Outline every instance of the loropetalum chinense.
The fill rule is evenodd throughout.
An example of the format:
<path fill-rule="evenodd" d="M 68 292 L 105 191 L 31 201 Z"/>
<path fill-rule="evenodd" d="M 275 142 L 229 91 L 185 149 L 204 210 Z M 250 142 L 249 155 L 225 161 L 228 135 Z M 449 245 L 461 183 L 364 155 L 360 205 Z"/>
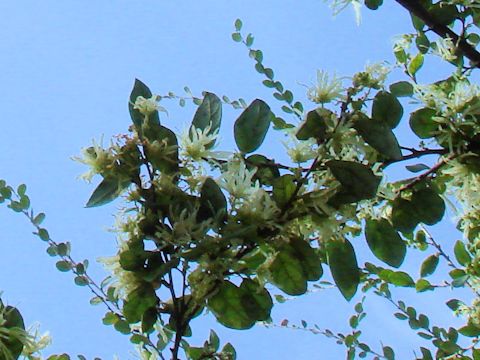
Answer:
<path fill-rule="evenodd" d="M 318 70 L 316 83 L 307 88 L 308 105 L 294 100 L 294 94 L 275 79 L 273 70 L 264 65 L 262 51 L 253 48 L 253 35 L 242 36 L 242 22 L 237 19 L 232 39 L 245 45 L 276 100 L 281 101 L 283 114 L 275 114 L 265 100 L 255 99 L 250 104 L 205 92 L 199 97 L 175 95 L 154 95 L 146 84 L 136 79 L 128 102 L 132 124 L 127 134 L 113 138 L 108 147 L 96 142 L 77 159 L 90 168 L 82 177 L 90 182 L 98 174 L 102 179 L 87 203 L 87 207 L 100 206 L 120 197 L 125 203 L 117 216 L 118 252 L 113 256 L 99 259 L 112 274 L 98 286 L 86 273 L 88 262 L 76 263 L 70 256 L 70 244 L 54 242 L 41 224 L 45 215 L 33 213 L 23 185 L 16 190 L 1 182 L 0 197 L 11 209 L 25 214 L 36 228 L 36 235 L 49 244 L 50 255 L 62 257 L 57 266 L 61 271 L 74 271 L 76 284 L 89 287 L 95 294 L 92 303 L 102 303 L 109 308 L 103 322 L 130 336 L 143 359 L 178 359 L 182 354 L 189 359 L 234 359 L 236 352 L 229 342 L 220 348 L 220 340 L 214 331 L 202 347 L 193 347 L 185 340 L 193 320 L 207 309 L 222 325 L 235 329 L 248 329 L 258 323 L 273 327 L 270 315 L 274 303 L 286 300 L 280 293 L 293 297 L 305 294 L 312 285 L 331 280 L 348 302 L 361 292 L 365 295 L 355 306 L 355 314 L 350 320 L 351 334 L 346 335 L 302 324 L 304 329 L 327 336 L 346 346 L 348 358 L 366 357 L 394 359 L 394 350 L 386 345 L 377 351 L 362 341 L 358 325 L 365 316 L 362 303 L 371 292 L 394 304 L 396 318 L 407 321 L 412 329 L 429 344 L 417 350 L 418 359 L 479 359 L 480 313 L 480 89 L 471 78 L 480 65 L 480 55 L 475 48 L 480 39 L 480 1 L 396 1 L 411 13 L 415 32 L 396 37 L 393 48 L 395 63 L 367 64 L 365 70 L 346 78 Z M 394 287 L 412 287 L 418 294 L 444 287 L 472 289 L 471 303 L 452 298 L 447 304 L 454 314 L 464 318 L 464 326 L 447 328 L 431 325 L 428 317 L 393 296 Z M 47 337 L 36 339 L 25 330 L 18 309 L 0 306 L 0 344 L 14 344 L 13 359 L 22 354 L 28 358 L 47 344 Z M 182 107 L 188 97 L 198 106 L 191 121 L 179 137 L 162 122 L 159 112 L 167 112 L 158 103 L 166 99 L 178 99 Z M 444 220 L 446 202 L 454 204 L 462 241 L 439 244 L 426 228 Z M 421 67 L 429 56 L 451 64 L 451 75 L 431 83 L 421 83 Z M 233 125 L 235 148 L 222 149 L 219 136 L 224 105 L 241 110 Z M 284 136 L 284 150 L 291 161 L 278 163 L 260 147 L 274 130 Z M 429 165 L 422 163 L 406 166 L 412 174 L 392 183 L 386 176 L 392 164 L 429 156 Z M 416 280 L 401 267 L 407 251 L 428 251 Z M 418 147 L 401 147 L 395 128 L 407 119 L 418 140 Z M 358 238 L 364 237 L 377 263 L 358 264 L 356 253 Z M 427 280 L 441 261 L 451 268 L 450 278 L 438 285 Z M 331 1 L 335 12 L 353 4 L 359 20 L 360 1 Z M 389 72 L 402 70 L 404 79 L 393 83 L 388 80 Z M 382 0 L 364 0 L 365 6 L 374 11 L 382 5 Z M 415 107 L 408 115 L 403 106 L 412 101 Z M 284 320 L 278 326 L 301 328 Z M 65 354 L 48 359 L 67 359 Z"/>

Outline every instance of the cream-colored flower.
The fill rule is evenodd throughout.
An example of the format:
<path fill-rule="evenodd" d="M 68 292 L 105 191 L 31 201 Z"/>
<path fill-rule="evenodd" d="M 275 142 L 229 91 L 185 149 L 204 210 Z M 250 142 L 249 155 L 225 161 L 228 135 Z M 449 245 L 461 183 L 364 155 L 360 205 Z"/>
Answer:
<path fill-rule="evenodd" d="M 357 25 L 360 25 L 361 19 L 361 4 L 359 0 L 333 0 L 331 3 L 330 7 L 332 8 L 334 16 L 335 16 L 342 11 L 347 7 L 352 4 L 354 10 L 355 16 L 356 21 Z M 327 1 L 329 0 L 324 0 Z"/>
<path fill-rule="evenodd" d="M 317 154 L 317 147 L 318 147 L 314 138 L 311 138 L 307 140 L 298 140 L 296 136 L 297 129 L 287 129 L 286 132 L 288 139 L 282 142 L 286 148 L 288 154 L 292 161 L 298 164 L 308 161 L 315 158 Z"/>
<path fill-rule="evenodd" d="M 432 53 L 436 55 L 441 57 L 443 60 L 448 61 L 452 61 L 454 60 L 458 57 L 455 55 L 456 47 L 452 39 L 450 38 L 441 38 L 436 41 L 435 42 L 435 46 L 432 51 Z"/>
<path fill-rule="evenodd" d="M 334 100 L 343 98 L 343 94 L 344 90 L 342 83 L 342 79 L 337 77 L 335 74 L 330 78 L 329 74 L 325 71 L 317 70 L 317 81 L 316 85 L 308 88 L 307 92 L 307 96 L 311 101 L 315 103 L 322 104 L 328 103 Z"/>
<path fill-rule="evenodd" d="M 165 111 L 165 109 L 158 105 L 158 101 L 160 100 L 160 97 L 156 95 L 152 95 L 150 98 L 146 98 L 142 96 L 138 96 L 133 104 L 133 108 L 137 110 L 144 115 L 147 116 L 155 112 L 156 111 Z"/>
<path fill-rule="evenodd" d="M 255 174 L 257 169 L 251 170 L 248 169 L 243 161 L 238 161 L 232 160 L 228 165 L 228 170 L 222 174 L 219 180 L 219 185 L 231 194 L 231 196 L 237 199 L 242 198 L 246 198 L 256 191 L 260 188 L 258 181 L 253 182 L 253 177 Z"/>
<path fill-rule="evenodd" d="M 115 157 L 110 149 L 104 149 L 101 144 L 97 143 L 94 139 L 92 146 L 87 148 L 82 148 L 80 157 L 73 157 L 73 160 L 82 163 L 86 165 L 91 168 L 87 172 L 79 176 L 82 179 L 88 182 L 90 182 L 94 175 L 98 174 L 102 174 L 109 170 L 113 168 L 116 160 Z"/>
<path fill-rule="evenodd" d="M 405 34 L 398 36 L 393 39 L 394 43 L 393 44 L 393 52 L 397 52 L 401 51 L 408 52 L 412 44 L 414 36 L 413 34 Z"/>
<path fill-rule="evenodd" d="M 262 223 L 271 220 L 273 220 L 279 215 L 280 211 L 276 204 L 265 190 L 260 188 L 253 192 L 249 196 L 242 205 L 238 212 L 240 216 L 245 217 L 250 219 L 254 222 L 260 222 Z"/>
<path fill-rule="evenodd" d="M 203 130 L 192 125 L 189 130 L 184 132 L 180 138 L 180 144 L 181 150 L 183 155 L 197 161 L 208 157 L 213 153 L 207 146 L 218 139 L 218 129 L 212 132 L 211 131 L 211 125 L 209 125 Z"/>

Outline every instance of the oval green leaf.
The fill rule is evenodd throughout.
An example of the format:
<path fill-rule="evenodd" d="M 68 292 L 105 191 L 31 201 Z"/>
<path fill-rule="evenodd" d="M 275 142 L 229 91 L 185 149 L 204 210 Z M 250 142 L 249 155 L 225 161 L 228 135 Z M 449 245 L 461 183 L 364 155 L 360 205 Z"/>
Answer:
<path fill-rule="evenodd" d="M 235 122 L 234 127 L 234 138 L 239 150 L 245 153 L 250 153 L 258 149 L 262 144 L 272 120 L 273 120 L 274 116 L 269 107 L 263 100 L 256 99 L 245 109 Z"/>
<path fill-rule="evenodd" d="M 378 220 L 367 220 L 365 230 L 366 239 L 369 246 L 375 256 L 389 265 L 394 267 L 398 267 L 402 264 L 406 254 L 406 244 L 387 219 L 380 219 Z"/>
<path fill-rule="evenodd" d="M 330 269 L 335 282 L 345 299 L 349 300 L 355 295 L 359 283 L 360 277 L 356 256 L 352 245 L 347 239 L 339 240 L 334 239 L 327 243 L 327 256 Z"/>

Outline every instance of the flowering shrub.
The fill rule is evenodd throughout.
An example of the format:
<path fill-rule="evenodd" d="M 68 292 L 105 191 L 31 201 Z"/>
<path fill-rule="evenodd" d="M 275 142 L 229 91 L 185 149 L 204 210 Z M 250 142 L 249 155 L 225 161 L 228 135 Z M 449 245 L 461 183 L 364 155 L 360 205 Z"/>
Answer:
<path fill-rule="evenodd" d="M 475 49 L 480 37 L 475 31 L 479 25 L 480 1 L 405 1 L 396 1 L 411 12 L 415 33 L 400 36 L 393 47 L 398 67 L 404 71 L 404 81 L 388 83 L 390 68 L 384 63 L 372 64 L 348 79 L 318 71 L 316 83 L 306 90 L 311 103 L 308 111 L 274 76 L 273 70 L 264 66 L 262 52 L 253 48 L 253 36 L 242 36 L 242 23 L 237 19 L 232 39 L 245 44 L 258 72 L 265 75 L 264 85 L 274 90 L 273 96 L 284 104 L 282 110 L 296 121 L 291 123 L 274 113 L 264 100 L 231 102 L 208 91 L 195 100 L 198 106 L 191 123 L 179 138 L 159 120 L 160 102 L 166 96 L 154 95 L 145 83 L 136 80 L 128 102 L 132 124 L 127 134 L 114 138 L 107 148 L 97 143 L 83 150 L 79 160 L 90 168 L 83 177 L 89 181 L 98 174 L 102 179 L 87 202 L 87 207 L 100 206 L 122 196 L 126 204 L 118 215 L 118 254 L 100 260 L 112 274 L 98 286 L 86 273 L 88 262 L 76 263 L 70 256 L 69 244 L 54 242 L 41 224 L 45 215 L 32 213 L 24 185 L 15 190 L 3 182 L 0 186 L 1 200 L 14 210 L 25 214 L 36 228 L 36 235 L 49 244 L 49 253 L 62 258 L 56 263 L 60 271 L 73 271 L 77 285 L 88 286 L 95 295 L 91 302 L 104 304 L 108 309 L 103 322 L 130 336 L 144 359 L 164 358 L 169 351 L 172 359 L 178 359 L 182 350 L 188 359 L 235 359 L 235 351 L 231 343 L 222 345 L 214 331 L 202 347 L 191 346 L 185 339 L 192 321 L 205 310 L 210 311 L 221 325 L 235 329 L 249 329 L 258 322 L 268 323 L 274 302 L 273 291 L 277 289 L 290 296 L 306 294 L 309 285 L 329 276 L 347 302 L 359 291 L 377 294 L 395 305 L 397 319 L 408 320 L 410 327 L 432 345 L 420 349 L 422 359 L 480 359 L 477 343 L 480 335 L 480 270 L 479 265 L 480 194 L 480 88 L 469 79 L 480 64 L 480 55 Z M 446 285 L 433 284 L 427 279 L 442 260 L 452 269 L 446 286 L 471 288 L 473 301 L 470 305 L 454 298 L 446 304 L 466 321 L 462 327 L 445 329 L 431 324 L 429 318 L 391 295 L 394 287 L 412 287 L 419 293 Z M 46 337 L 37 340 L 26 332 L 18 309 L 0 306 L 1 346 L 5 358 L 32 357 L 47 343 Z M 360 301 L 350 322 L 352 333 L 345 335 L 314 329 L 310 331 L 333 337 L 346 346 L 349 360 L 355 356 L 394 359 L 393 349 L 385 345 L 378 351 L 361 341 L 358 324 L 366 315 Z M 438 243 L 425 228 L 443 221 L 447 199 L 458 204 L 458 227 L 464 236 L 452 246 Z M 432 55 L 452 64 L 451 77 L 424 85 L 416 79 L 426 57 Z M 233 126 L 236 152 L 221 151 L 218 137 L 225 103 L 242 109 Z M 285 136 L 285 150 L 291 162 L 279 163 L 259 151 L 271 128 Z M 385 178 L 391 164 L 426 156 L 436 156 L 433 166 L 420 163 L 407 167 L 414 175 L 392 183 Z M 432 250 L 421 266 L 419 280 L 400 269 L 408 250 Z M 394 130 L 406 117 L 419 142 L 415 148 L 401 146 Z M 363 236 L 378 263 L 358 264 L 353 238 Z M 336 12 L 352 3 L 359 16 L 361 1 L 333 1 Z M 402 98 L 414 100 L 418 107 L 409 114 L 405 114 Z M 382 0 L 365 0 L 365 5 L 373 11 L 382 5 Z M 472 340 L 467 346 L 460 336 Z M 64 359 L 68 355 L 59 355 L 50 359 Z"/>

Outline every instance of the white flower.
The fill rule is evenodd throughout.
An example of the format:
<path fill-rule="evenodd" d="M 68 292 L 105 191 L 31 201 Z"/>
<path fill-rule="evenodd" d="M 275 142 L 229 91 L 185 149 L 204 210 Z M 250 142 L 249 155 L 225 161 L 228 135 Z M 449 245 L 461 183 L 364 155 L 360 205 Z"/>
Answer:
<path fill-rule="evenodd" d="M 375 63 L 371 64 L 367 64 L 365 68 L 365 72 L 370 76 L 373 81 L 375 81 L 378 86 L 382 85 L 386 79 L 391 70 L 389 66 L 386 65 L 386 63 Z"/>
<path fill-rule="evenodd" d="M 459 79 L 455 84 L 453 91 L 447 93 L 440 85 L 414 85 L 414 90 L 417 98 L 423 103 L 429 107 L 433 108 L 440 112 L 445 116 L 453 116 L 458 113 L 465 115 L 469 113 L 478 111 L 477 106 L 471 106 L 470 102 L 480 96 L 480 88 L 475 84 L 470 84 L 466 79 Z"/>
<path fill-rule="evenodd" d="M 337 78 L 335 74 L 330 80 L 328 73 L 324 71 L 317 70 L 317 84 L 307 89 L 307 96 L 312 102 L 322 104 L 328 103 L 336 99 L 342 98 L 343 89 L 341 78 Z"/>
<path fill-rule="evenodd" d="M 360 25 L 361 19 L 361 4 L 359 0 L 333 0 L 330 6 L 332 8 L 334 16 L 335 16 L 347 7 L 347 6 L 352 5 L 355 13 L 355 16 L 357 25 Z"/>
<path fill-rule="evenodd" d="M 213 152 L 208 148 L 208 145 L 215 141 L 218 137 L 218 129 L 212 132 L 211 131 L 211 125 L 209 125 L 203 130 L 192 125 L 188 131 L 184 131 L 180 139 L 181 149 L 185 156 L 197 161 L 210 156 Z"/>
<path fill-rule="evenodd" d="M 231 161 L 228 165 L 228 170 L 222 174 L 219 180 L 219 185 L 230 193 L 231 196 L 235 198 L 245 198 L 249 196 L 260 188 L 258 181 L 252 184 L 252 179 L 255 174 L 257 169 L 251 170 L 248 169 L 243 161 Z"/>
<path fill-rule="evenodd" d="M 443 60 L 448 61 L 452 61 L 456 59 L 457 57 L 455 54 L 456 47 L 454 43 L 451 38 L 440 38 L 435 42 L 435 46 L 432 51 L 432 53 L 436 55 L 441 57 Z"/>
<path fill-rule="evenodd" d="M 242 205 L 242 206 L 238 211 L 241 216 L 247 217 L 253 220 L 259 220 L 262 222 L 275 219 L 275 218 L 280 212 L 280 210 L 275 203 L 264 189 L 260 188 L 251 193 L 251 194 Z"/>
<path fill-rule="evenodd" d="M 394 38 L 394 42 L 393 49 L 394 52 L 404 51 L 407 52 L 410 48 L 411 47 L 414 35 L 410 34 L 404 34 Z"/>
<path fill-rule="evenodd" d="M 161 111 L 166 112 L 166 110 L 162 107 L 158 105 L 158 101 L 159 101 L 161 97 L 156 95 L 152 95 L 150 98 L 146 98 L 142 96 L 138 96 L 133 104 L 133 108 L 137 110 L 144 115 L 147 116 L 155 112 L 156 111 Z"/>
<path fill-rule="evenodd" d="M 39 324 L 34 324 L 28 328 L 28 332 L 32 337 L 32 341 L 26 343 L 22 352 L 25 355 L 31 355 L 39 352 L 44 349 L 52 343 L 52 339 L 48 331 L 42 334 L 39 334 Z"/>
<path fill-rule="evenodd" d="M 316 147 L 316 142 L 314 138 L 311 138 L 307 140 L 298 140 L 295 134 L 298 131 L 295 128 L 292 132 L 289 128 L 287 132 L 288 137 L 288 141 L 282 141 L 287 150 L 287 152 L 293 162 L 299 164 L 315 158 L 317 154 Z"/>
<path fill-rule="evenodd" d="M 84 164 L 90 167 L 90 170 L 83 174 L 78 177 L 88 182 L 90 182 L 94 175 L 103 173 L 107 170 L 113 167 L 116 160 L 112 152 L 108 149 L 104 149 L 101 144 L 98 144 L 94 139 L 92 146 L 87 148 L 82 148 L 81 153 L 82 153 L 81 157 L 73 157 L 73 160 Z"/>

